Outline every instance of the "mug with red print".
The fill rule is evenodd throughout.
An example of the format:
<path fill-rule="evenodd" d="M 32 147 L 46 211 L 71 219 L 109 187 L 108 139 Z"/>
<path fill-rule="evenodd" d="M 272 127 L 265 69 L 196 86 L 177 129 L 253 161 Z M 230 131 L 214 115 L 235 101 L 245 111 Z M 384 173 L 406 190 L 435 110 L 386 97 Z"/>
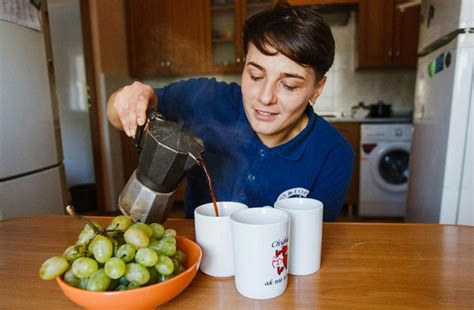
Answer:
<path fill-rule="evenodd" d="M 279 296 L 286 290 L 288 279 L 289 233 L 289 216 L 287 212 L 269 207 L 257 208 L 244 209 L 237 211 L 231 215 L 231 222 L 233 243 L 235 284 L 239 293 L 246 297 L 256 299 L 267 299 Z"/>

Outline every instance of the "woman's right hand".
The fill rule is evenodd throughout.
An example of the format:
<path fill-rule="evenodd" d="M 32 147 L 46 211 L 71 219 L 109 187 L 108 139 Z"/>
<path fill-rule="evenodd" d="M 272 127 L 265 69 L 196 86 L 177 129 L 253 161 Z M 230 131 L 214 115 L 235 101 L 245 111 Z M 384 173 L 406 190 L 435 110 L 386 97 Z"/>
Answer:
<path fill-rule="evenodd" d="M 154 89 L 150 86 L 137 81 L 120 89 L 113 93 L 108 100 L 107 111 L 108 119 L 114 127 L 124 130 L 129 137 L 134 137 L 136 132 L 136 127 L 144 124 L 146 120 L 146 111 L 148 107 L 152 107 L 157 108 L 158 104 L 156 95 Z"/>

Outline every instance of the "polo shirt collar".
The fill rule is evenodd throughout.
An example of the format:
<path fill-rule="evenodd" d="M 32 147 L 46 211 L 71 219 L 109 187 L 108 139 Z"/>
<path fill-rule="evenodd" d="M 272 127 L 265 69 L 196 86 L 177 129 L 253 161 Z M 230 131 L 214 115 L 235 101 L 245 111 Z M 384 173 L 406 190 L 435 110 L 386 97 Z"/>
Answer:
<path fill-rule="evenodd" d="M 269 149 L 281 157 L 288 160 L 298 160 L 301 158 L 306 146 L 308 140 L 307 138 L 311 132 L 314 126 L 316 121 L 316 117 L 311 106 L 309 104 L 305 111 L 309 118 L 308 124 L 299 134 L 289 141 L 281 145 Z"/>
<path fill-rule="evenodd" d="M 316 116 L 311 106 L 309 104 L 305 111 L 308 116 L 309 120 L 307 125 L 299 134 L 289 141 L 281 145 L 271 148 L 269 148 L 262 143 L 255 132 L 253 130 L 243 110 L 238 125 L 238 131 L 240 139 L 243 142 L 250 143 L 274 153 L 283 158 L 289 160 L 299 160 L 304 152 L 308 137 L 316 123 Z"/>

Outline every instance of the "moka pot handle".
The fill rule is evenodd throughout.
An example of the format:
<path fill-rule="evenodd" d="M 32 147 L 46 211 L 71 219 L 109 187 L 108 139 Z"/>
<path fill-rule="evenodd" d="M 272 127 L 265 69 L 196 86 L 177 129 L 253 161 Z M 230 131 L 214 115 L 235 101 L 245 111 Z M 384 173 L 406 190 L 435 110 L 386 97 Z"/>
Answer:
<path fill-rule="evenodd" d="M 146 119 L 143 125 L 137 127 L 137 128 L 134 140 L 134 146 L 139 154 L 140 154 L 142 150 L 141 143 L 142 137 L 148 120 L 152 121 L 159 120 L 164 120 L 164 116 L 157 112 L 157 110 L 153 108 L 149 108 L 146 112 Z"/>

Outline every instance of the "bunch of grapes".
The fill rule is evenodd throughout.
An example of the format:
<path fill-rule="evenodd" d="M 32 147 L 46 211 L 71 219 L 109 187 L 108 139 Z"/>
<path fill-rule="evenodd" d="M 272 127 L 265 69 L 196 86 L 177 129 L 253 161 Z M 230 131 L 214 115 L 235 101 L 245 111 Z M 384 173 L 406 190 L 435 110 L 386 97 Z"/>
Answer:
<path fill-rule="evenodd" d="M 115 291 L 131 289 L 163 282 L 183 272 L 186 258 L 184 253 L 176 248 L 176 231 L 172 229 L 165 229 L 161 224 L 155 223 L 150 224 L 134 223 L 126 216 L 121 215 L 114 218 L 109 226 L 105 229 L 95 222 L 88 221 L 79 235 L 76 244 L 68 247 L 61 256 L 55 256 L 48 259 L 43 263 L 39 271 L 40 277 L 44 280 L 50 280 L 62 275 L 64 282 L 72 286 L 93 291 Z"/>

